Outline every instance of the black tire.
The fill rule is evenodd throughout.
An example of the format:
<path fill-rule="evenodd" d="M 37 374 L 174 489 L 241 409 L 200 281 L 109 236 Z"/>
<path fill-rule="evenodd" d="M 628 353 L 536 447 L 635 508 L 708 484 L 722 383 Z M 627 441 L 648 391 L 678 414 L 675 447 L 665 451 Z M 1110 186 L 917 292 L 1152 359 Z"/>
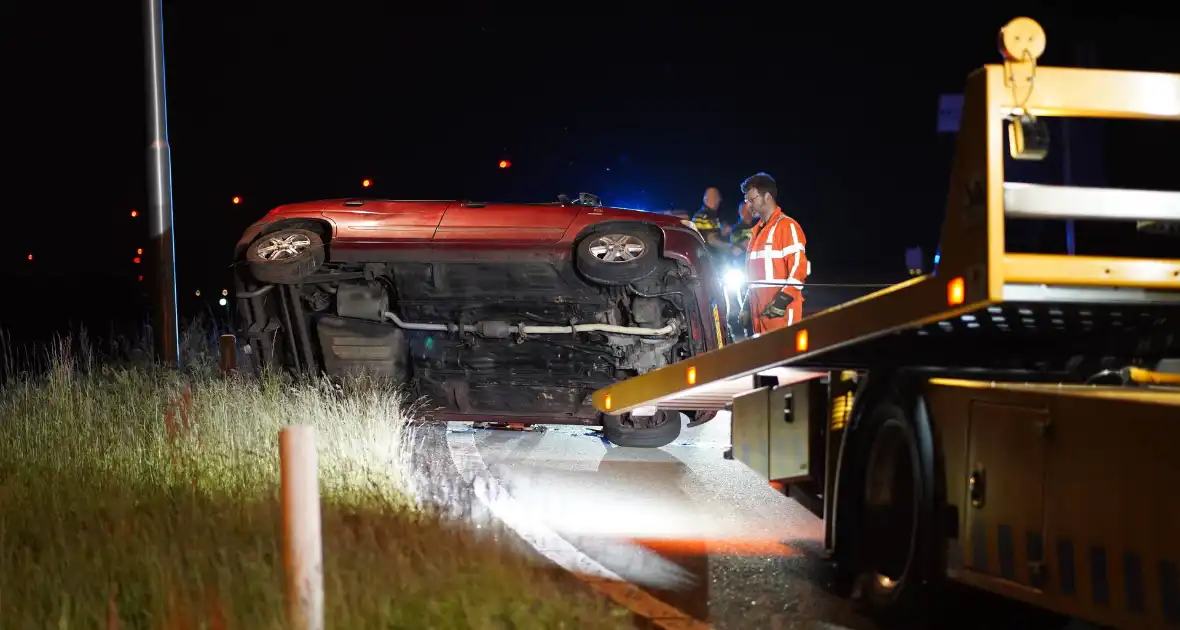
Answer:
<path fill-rule="evenodd" d="M 324 263 L 326 256 L 324 244 L 320 236 L 313 231 L 300 228 L 285 228 L 262 236 L 249 245 L 246 252 L 246 257 L 252 275 L 260 282 L 278 284 L 295 284 L 307 277 Z M 292 249 L 275 253 L 268 253 L 267 249 L 285 242 L 292 245 Z"/>
<path fill-rule="evenodd" d="M 659 262 L 658 241 L 650 231 L 642 228 L 621 226 L 604 228 L 586 236 L 576 245 L 575 258 L 578 271 L 594 282 L 612 286 L 624 286 L 648 277 L 657 270 Z"/>
<path fill-rule="evenodd" d="M 836 557 L 842 583 L 855 591 L 874 616 L 915 628 L 937 620 L 942 612 L 935 606 L 919 604 L 932 602 L 931 595 L 942 590 L 945 573 L 945 555 L 941 550 L 945 534 L 938 520 L 943 500 L 937 482 L 933 434 L 922 398 L 881 391 L 853 429 L 841 457 L 840 486 L 838 490 Z"/>
<path fill-rule="evenodd" d="M 682 427 L 681 413 L 674 411 L 658 410 L 654 416 L 632 417 L 629 413 L 621 416 L 603 415 L 603 432 L 608 441 L 618 446 L 638 448 L 659 448 L 671 444 L 679 437 Z"/>

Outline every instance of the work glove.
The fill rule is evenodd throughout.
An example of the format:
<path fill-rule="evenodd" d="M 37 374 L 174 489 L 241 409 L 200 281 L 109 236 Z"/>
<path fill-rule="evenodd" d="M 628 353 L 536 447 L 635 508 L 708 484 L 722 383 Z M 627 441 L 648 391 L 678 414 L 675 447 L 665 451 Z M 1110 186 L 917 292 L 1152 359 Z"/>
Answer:
<path fill-rule="evenodd" d="M 761 316 L 767 318 L 779 318 L 785 316 L 788 308 L 794 302 L 794 297 L 784 292 L 780 291 L 775 297 L 773 301 L 762 311 Z"/>

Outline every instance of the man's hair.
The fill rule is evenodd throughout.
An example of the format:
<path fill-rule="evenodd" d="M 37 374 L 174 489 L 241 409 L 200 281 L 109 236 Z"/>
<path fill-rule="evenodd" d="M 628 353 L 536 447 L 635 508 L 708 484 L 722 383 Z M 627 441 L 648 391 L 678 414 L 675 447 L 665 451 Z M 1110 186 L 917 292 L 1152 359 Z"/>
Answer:
<path fill-rule="evenodd" d="M 744 195 L 752 188 L 764 193 L 768 193 L 777 203 L 777 196 L 778 192 L 776 183 L 773 177 L 764 172 L 759 172 L 743 181 L 741 185 L 741 191 Z"/>

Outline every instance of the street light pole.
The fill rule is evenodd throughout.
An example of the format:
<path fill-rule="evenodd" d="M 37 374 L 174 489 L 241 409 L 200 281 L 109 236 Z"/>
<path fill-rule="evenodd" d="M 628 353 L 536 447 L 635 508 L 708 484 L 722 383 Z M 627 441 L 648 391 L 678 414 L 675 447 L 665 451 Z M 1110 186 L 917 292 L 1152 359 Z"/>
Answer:
<path fill-rule="evenodd" d="M 159 361 L 170 368 L 179 366 L 179 343 L 175 273 L 172 199 L 170 161 L 170 149 L 168 141 L 163 30 L 162 0 L 143 0 L 144 16 L 147 107 L 150 136 L 148 167 L 150 238 L 156 264 L 155 278 L 156 298 L 156 310 L 153 325 L 155 351 Z"/>

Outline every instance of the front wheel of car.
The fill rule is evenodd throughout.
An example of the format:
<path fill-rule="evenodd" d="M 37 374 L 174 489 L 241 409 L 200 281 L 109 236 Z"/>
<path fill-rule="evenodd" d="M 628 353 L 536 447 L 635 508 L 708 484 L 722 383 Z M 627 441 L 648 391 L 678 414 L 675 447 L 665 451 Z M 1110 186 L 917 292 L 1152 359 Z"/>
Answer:
<path fill-rule="evenodd" d="M 658 410 L 653 416 L 603 415 L 603 432 L 606 439 L 617 446 L 641 448 L 659 448 L 673 443 L 680 435 L 682 426 L 681 415 L 678 411 Z"/>
<path fill-rule="evenodd" d="M 601 284 L 616 286 L 624 286 L 650 276 L 658 267 L 658 241 L 648 230 L 618 227 L 604 230 L 587 235 L 577 244 L 575 257 L 578 271 L 591 280 Z"/>
<path fill-rule="evenodd" d="M 323 241 L 318 234 L 310 230 L 298 228 L 288 228 L 279 230 L 263 236 L 252 243 L 247 250 L 246 257 L 252 275 L 258 280 L 266 283 L 289 284 L 297 283 L 309 275 L 324 263 L 326 255 Z"/>

